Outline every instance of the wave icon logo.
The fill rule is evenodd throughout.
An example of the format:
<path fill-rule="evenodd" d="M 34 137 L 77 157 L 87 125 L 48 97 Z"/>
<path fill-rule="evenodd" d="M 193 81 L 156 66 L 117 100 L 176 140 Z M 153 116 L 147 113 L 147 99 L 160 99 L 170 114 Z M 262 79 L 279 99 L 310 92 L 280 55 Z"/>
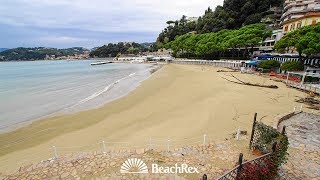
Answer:
<path fill-rule="evenodd" d="M 125 161 L 122 165 L 120 171 L 122 173 L 126 173 L 137 174 L 148 173 L 148 168 L 146 164 L 140 159 L 134 158 L 133 158 Z"/>

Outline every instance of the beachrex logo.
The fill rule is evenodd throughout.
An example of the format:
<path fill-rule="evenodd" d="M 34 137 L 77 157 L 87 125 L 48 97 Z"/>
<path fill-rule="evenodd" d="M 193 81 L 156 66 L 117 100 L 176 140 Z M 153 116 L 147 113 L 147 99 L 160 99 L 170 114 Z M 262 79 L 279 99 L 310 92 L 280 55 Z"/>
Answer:
<path fill-rule="evenodd" d="M 186 164 L 182 164 L 180 167 L 178 164 L 173 165 L 175 166 L 167 167 L 163 167 L 156 164 L 152 164 L 152 173 L 162 173 L 169 174 L 186 173 L 199 173 L 197 168 L 195 167 L 190 167 Z"/>
<path fill-rule="evenodd" d="M 133 159 L 129 159 L 124 162 L 121 167 L 120 172 L 123 173 L 148 173 L 148 168 L 145 163 L 141 160 L 136 158 L 131 158 Z"/>
<path fill-rule="evenodd" d="M 152 169 L 151 173 L 169 174 L 186 173 L 199 173 L 198 169 L 195 167 L 190 167 L 186 164 L 181 164 L 180 166 L 177 164 L 173 165 L 175 166 L 168 167 L 160 166 L 157 164 L 153 164 L 151 165 Z M 134 158 L 133 159 L 129 159 L 124 162 L 121 167 L 120 172 L 123 173 L 137 173 L 135 174 L 144 173 L 148 173 L 148 168 L 144 162 L 140 159 Z"/>

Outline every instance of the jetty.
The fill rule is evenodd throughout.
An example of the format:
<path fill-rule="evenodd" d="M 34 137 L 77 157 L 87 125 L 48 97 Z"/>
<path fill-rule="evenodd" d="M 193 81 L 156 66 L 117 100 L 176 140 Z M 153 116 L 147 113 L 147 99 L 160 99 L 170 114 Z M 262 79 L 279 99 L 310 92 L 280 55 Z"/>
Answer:
<path fill-rule="evenodd" d="M 112 63 L 112 61 L 101 61 L 99 62 L 91 63 L 92 66 L 96 65 L 100 65 Z"/>

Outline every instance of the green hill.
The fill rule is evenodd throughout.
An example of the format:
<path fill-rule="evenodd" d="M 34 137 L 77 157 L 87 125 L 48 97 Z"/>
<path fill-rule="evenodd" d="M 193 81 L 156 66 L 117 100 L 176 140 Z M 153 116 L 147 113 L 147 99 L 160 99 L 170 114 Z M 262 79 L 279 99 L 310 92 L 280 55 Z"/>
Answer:
<path fill-rule="evenodd" d="M 133 42 L 129 43 L 120 42 L 116 44 L 110 43 L 101 47 L 95 48 L 94 49 L 90 54 L 91 57 L 101 57 L 99 58 L 108 57 L 114 57 L 118 55 L 119 53 L 122 54 L 137 54 L 141 52 L 145 52 L 150 50 L 153 46 L 153 43 L 143 43 L 141 44 Z"/>
<path fill-rule="evenodd" d="M 277 7 L 281 8 L 283 4 L 283 0 L 225 0 L 223 6 L 217 6 L 214 12 L 210 7 L 205 11 L 204 15 L 200 16 L 197 21 L 188 21 L 187 17 L 183 16 L 180 20 L 176 21 L 167 21 L 168 26 L 159 34 L 156 44 L 158 48 L 162 47 L 167 43 L 173 41 L 176 37 L 190 32 L 200 34 L 213 32 L 217 32 L 224 29 L 237 29 L 245 25 L 260 23 L 262 19 L 267 17 L 273 19 L 274 13 L 271 9 L 271 7 Z"/>
<path fill-rule="evenodd" d="M 20 48 L 16 48 L 7 50 L 0 52 L 0 61 L 25 60 L 44 60 L 48 54 L 48 56 L 51 56 L 59 57 L 64 56 L 70 56 L 82 54 L 89 51 L 90 50 L 80 47 L 76 47 L 64 49 L 48 48 L 42 47 L 28 48 L 18 47 Z"/>

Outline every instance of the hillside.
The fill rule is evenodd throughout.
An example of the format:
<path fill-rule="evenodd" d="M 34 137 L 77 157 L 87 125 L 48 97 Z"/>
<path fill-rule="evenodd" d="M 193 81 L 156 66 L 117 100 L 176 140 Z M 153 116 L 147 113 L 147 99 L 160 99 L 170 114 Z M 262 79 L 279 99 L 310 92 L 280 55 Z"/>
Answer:
<path fill-rule="evenodd" d="M 253 53 L 253 47 L 257 45 L 267 37 L 271 36 L 271 31 L 267 30 L 265 24 L 252 24 L 233 30 L 222 30 L 218 32 L 214 32 L 203 34 L 187 34 L 179 36 L 175 40 L 170 42 L 166 44 L 166 48 L 173 49 L 173 56 L 183 58 L 190 58 L 213 59 L 219 59 L 222 57 L 227 57 L 232 59 L 236 58 L 244 59 L 248 59 L 251 53 Z M 235 51 L 236 47 L 245 47 L 245 49 L 241 51 Z"/>
<path fill-rule="evenodd" d="M 11 49 L 1 52 L 0 53 L 0 61 L 24 60 L 42 60 L 46 59 L 47 56 L 54 56 L 55 58 L 65 56 L 70 56 L 82 54 L 90 52 L 88 51 L 90 50 L 80 47 L 76 47 L 64 49 L 48 48 L 43 47 L 29 48 L 24 48 L 21 47 L 17 48 Z"/>
<path fill-rule="evenodd" d="M 7 48 L 0 48 L 0 52 L 7 50 L 9 49 Z"/>
<path fill-rule="evenodd" d="M 245 25 L 260 23 L 263 19 L 267 17 L 273 19 L 274 13 L 270 7 L 277 7 L 281 8 L 284 0 L 225 0 L 223 6 L 217 6 L 214 12 L 210 7 L 205 11 L 204 15 L 200 16 L 197 21 L 188 21 L 187 17 L 183 16 L 180 20 L 176 21 L 167 21 L 168 26 L 158 36 L 156 44 L 158 48 L 162 47 L 167 43 L 172 41 L 178 36 L 191 32 L 199 34 L 214 32 L 217 32 L 224 29 L 237 29 Z"/>
<path fill-rule="evenodd" d="M 116 44 L 110 43 L 107 45 L 101 46 L 103 47 L 94 48 L 90 54 L 90 57 L 101 57 L 99 58 L 108 57 L 114 57 L 118 55 L 119 54 L 137 54 L 141 52 L 145 52 L 150 50 L 152 48 L 153 44 L 154 43 L 143 43 L 141 44 L 133 42 L 129 43 L 120 42 Z"/>

